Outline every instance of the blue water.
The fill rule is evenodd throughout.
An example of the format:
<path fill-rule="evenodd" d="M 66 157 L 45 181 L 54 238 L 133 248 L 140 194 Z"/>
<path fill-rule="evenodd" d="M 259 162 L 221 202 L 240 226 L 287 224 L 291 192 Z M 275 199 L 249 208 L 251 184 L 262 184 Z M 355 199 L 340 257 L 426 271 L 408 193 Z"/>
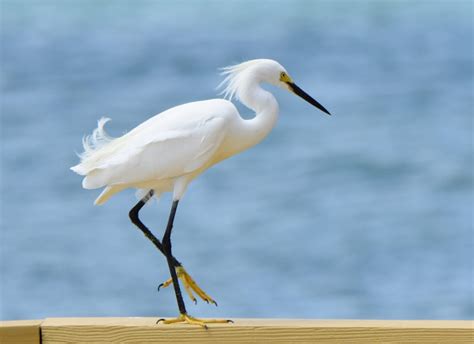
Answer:
<path fill-rule="evenodd" d="M 191 314 L 206 317 L 239 317 L 465 319 L 474 317 L 473 286 L 473 17 L 472 1 L 239 1 L 181 2 L 140 1 L 1 1 L 1 297 L 0 316 L 3 320 L 71 316 L 173 316 L 178 313 L 172 289 L 156 293 L 156 286 L 169 277 L 165 261 L 129 221 L 127 213 L 136 201 L 132 190 L 117 195 L 101 208 L 91 205 L 99 192 L 81 190 L 81 178 L 68 169 L 78 161 L 75 152 L 81 152 L 81 138 L 95 127 L 97 118 L 106 115 L 114 120 L 107 125 L 112 135 L 119 136 L 152 115 L 177 104 L 216 96 L 215 86 L 221 81 L 216 68 L 251 58 L 274 58 L 284 65 L 299 85 L 335 114 L 330 118 L 283 90 L 271 89 L 280 102 L 281 117 L 276 128 L 262 144 L 209 170 L 192 184 L 180 206 L 173 235 L 174 252 L 204 289 L 218 301 L 219 307 L 187 302 Z M 161 234 L 170 206 L 169 196 L 143 210 L 143 220 Z M 240 106 L 247 118 L 251 112 Z"/>

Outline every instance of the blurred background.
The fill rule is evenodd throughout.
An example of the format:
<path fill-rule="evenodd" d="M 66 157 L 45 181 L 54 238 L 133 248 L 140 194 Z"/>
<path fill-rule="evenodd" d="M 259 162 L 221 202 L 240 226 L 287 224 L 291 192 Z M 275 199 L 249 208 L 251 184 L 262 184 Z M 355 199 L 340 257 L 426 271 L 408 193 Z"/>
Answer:
<path fill-rule="evenodd" d="M 179 103 L 216 97 L 215 87 L 221 79 L 216 68 L 254 58 L 273 58 L 285 66 L 296 82 L 334 114 L 330 118 L 288 92 L 271 88 L 280 103 L 281 116 L 278 125 L 262 144 L 211 169 L 194 182 L 180 205 L 173 236 L 174 252 L 201 287 L 217 300 L 219 307 L 187 301 L 190 314 L 205 317 L 372 318 L 381 319 L 466 319 L 474 317 L 473 286 L 473 1 L 124 1 L 1 1 L 1 279 L 0 318 L 5 320 L 74 316 L 175 316 L 178 311 L 172 289 L 156 292 L 157 285 L 169 277 L 165 260 L 128 220 L 128 210 L 137 202 L 132 189 L 117 195 L 101 208 L 92 205 L 100 191 L 81 190 L 81 178 L 68 169 L 78 161 L 82 136 L 91 132 L 102 115 L 114 119 L 106 127 L 113 137 L 121 135 L 151 116 Z M 143 220 L 161 237 L 170 206 L 169 196 L 143 210 Z M 252 111 L 238 106 L 248 119 Z"/>

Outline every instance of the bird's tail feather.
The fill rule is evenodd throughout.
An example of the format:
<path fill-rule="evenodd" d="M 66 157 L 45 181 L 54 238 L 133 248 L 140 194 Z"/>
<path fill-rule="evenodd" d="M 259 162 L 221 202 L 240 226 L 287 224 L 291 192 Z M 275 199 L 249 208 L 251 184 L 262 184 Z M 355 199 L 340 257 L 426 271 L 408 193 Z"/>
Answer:
<path fill-rule="evenodd" d="M 124 189 L 123 188 L 116 186 L 106 186 L 101 193 L 97 198 L 94 203 L 94 205 L 101 205 L 105 203 L 108 199 L 116 193 L 121 191 Z"/>
<path fill-rule="evenodd" d="M 85 136 L 82 141 L 83 145 L 84 151 L 83 153 L 79 154 L 82 162 L 94 153 L 94 152 L 113 140 L 114 138 L 108 135 L 104 128 L 106 123 L 111 119 L 103 116 L 98 122 L 98 127 L 93 131 L 91 135 Z"/>
<path fill-rule="evenodd" d="M 107 134 L 104 128 L 105 124 L 111 119 L 103 117 L 98 121 L 98 127 L 93 131 L 91 135 L 85 136 L 82 141 L 84 151 L 78 155 L 81 161 L 80 163 L 70 168 L 73 171 L 81 175 L 87 175 L 91 170 L 95 168 L 95 160 L 97 160 L 93 158 L 98 156 L 94 154 L 107 144 L 115 140 L 115 139 Z"/>

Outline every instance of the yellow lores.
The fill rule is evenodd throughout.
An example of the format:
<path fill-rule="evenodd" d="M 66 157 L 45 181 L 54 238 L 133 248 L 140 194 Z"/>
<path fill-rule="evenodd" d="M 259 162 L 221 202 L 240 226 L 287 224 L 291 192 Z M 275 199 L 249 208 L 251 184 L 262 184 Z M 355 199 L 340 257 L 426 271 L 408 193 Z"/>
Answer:
<path fill-rule="evenodd" d="M 130 219 L 165 257 L 171 277 L 161 287 L 173 285 L 180 316 L 175 319 L 162 320 L 164 324 L 185 323 L 206 327 L 206 323 L 227 323 L 229 320 L 199 320 L 188 315 L 181 291 L 180 280 L 190 299 L 196 302 L 194 293 L 208 303 L 217 304 L 196 283 L 186 271 L 180 261 L 172 253 L 171 234 L 178 204 L 186 192 L 188 184 L 215 163 L 237 154 L 261 142 L 271 131 L 278 119 L 279 106 L 274 96 L 259 85 L 264 82 L 292 92 L 327 114 L 330 114 L 322 105 L 295 84 L 286 71 L 277 61 L 266 59 L 256 59 L 223 69 L 224 80 L 221 85 L 226 99 L 214 99 L 183 104 L 167 110 L 149 119 L 119 138 L 112 138 L 103 130 L 107 119 L 100 120 L 98 127 L 92 134 L 83 140 L 84 152 L 80 156 L 81 162 L 70 169 L 84 177 L 82 185 L 87 189 L 105 188 L 94 204 L 102 205 L 113 195 L 128 188 L 139 189 L 140 200 L 129 212 Z M 168 222 L 161 241 L 145 226 L 139 217 L 140 210 L 153 197 L 157 197 L 166 192 L 172 192 L 173 200 Z M 249 119 L 242 118 L 234 104 L 230 101 L 234 96 L 246 106 L 256 112 L 254 117 Z"/>
<path fill-rule="evenodd" d="M 293 83 L 293 81 L 289 75 L 285 72 L 281 72 L 280 75 L 280 81 L 284 83 Z"/>

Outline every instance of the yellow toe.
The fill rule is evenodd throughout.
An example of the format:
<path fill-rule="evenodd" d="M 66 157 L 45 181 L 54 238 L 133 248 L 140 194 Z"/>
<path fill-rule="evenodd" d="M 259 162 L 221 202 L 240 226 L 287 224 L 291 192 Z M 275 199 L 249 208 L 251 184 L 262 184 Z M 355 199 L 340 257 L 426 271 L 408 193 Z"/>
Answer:
<path fill-rule="evenodd" d="M 177 266 L 176 269 L 177 276 L 181 282 L 187 294 L 191 300 L 195 303 L 197 303 L 197 299 L 194 295 L 194 293 L 200 298 L 207 303 L 211 303 L 217 306 L 217 302 L 211 297 L 201 289 L 191 276 L 186 271 L 183 266 Z M 168 279 L 168 280 L 162 283 L 158 288 L 159 291 L 162 288 L 166 288 L 172 284 L 172 279 Z"/>
<path fill-rule="evenodd" d="M 177 318 L 165 319 L 161 319 L 156 323 L 171 324 L 178 324 L 178 323 L 194 325 L 200 326 L 207 329 L 207 324 L 228 324 L 234 322 L 230 320 L 220 319 L 200 319 L 190 316 L 186 314 L 180 314 Z"/>

